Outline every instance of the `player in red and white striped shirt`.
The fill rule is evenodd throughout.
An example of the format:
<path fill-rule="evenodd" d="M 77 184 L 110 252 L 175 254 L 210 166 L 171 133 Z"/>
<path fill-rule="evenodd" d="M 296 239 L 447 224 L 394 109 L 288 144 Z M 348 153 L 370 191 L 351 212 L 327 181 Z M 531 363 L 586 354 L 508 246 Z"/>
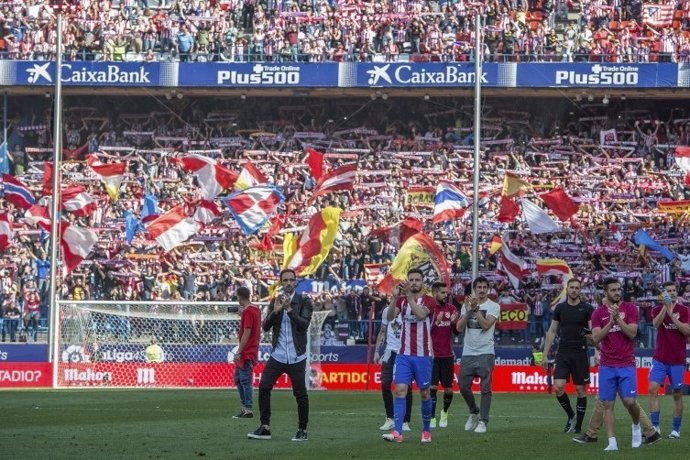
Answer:
<path fill-rule="evenodd" d="M 393 442 L 402 442 L 403 438 L 401 434 L 406 409 L 405 398 L 408 388 L 414 379 L 420 389 L 423 426 L 421 441 L 425 443 L 431 442 L 430 425 L 432 404 L 430 396 L 431 375 L 433 354 L 431 336 L 431 320 L 437 303 L 433 297 L 424 294 L 424 281 L 423 272 L 418 269 L 413 269 L 408 272 L 406 282 L 401 282 L 399 286 L 395 288 L 388 312 L 388 320 L 392 322 L 399 313 L 402 321 L 401 345 L 395 361 L 394 378 L 395 387 L 394 414 L 395 430 L 391 433 L 382 436 L 385 440 Z"/>

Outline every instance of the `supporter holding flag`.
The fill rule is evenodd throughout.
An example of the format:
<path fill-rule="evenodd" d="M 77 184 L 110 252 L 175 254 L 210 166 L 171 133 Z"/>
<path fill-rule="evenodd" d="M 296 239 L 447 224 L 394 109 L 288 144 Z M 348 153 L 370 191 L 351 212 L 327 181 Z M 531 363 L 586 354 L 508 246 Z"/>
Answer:
<path fill-rule="evenodd" d="M 312 176 L 316 181 L 320 180 L 323 174 L 323 168 L 324 158 L 323 153 L 319 152 L 309 146 L 306 150 L 307 153 L 306 162 L 308 165 Z"/>
<path fill-rule="evenodd" d="M 11 161 L 9 157 L 7 146 L 7 142 L 3 142 L 0 146 L 0 174 L 10 174 L 10 163 Z"/>
<path fill-rule="evenodd" d="M 357 169 L 357 163 L 352 163 L 330 171 L 321 177 L 317 184 L 310 200 L 311 203 L 316 197 L 338 191 L 353 190 Z"/>
<path fill-rule="evenodd" d="M 78 217 L 83 217 L 91 215 L 97 208 L 98 202 L 95 198 L 88 194 L 82 186 L 72 186 L 63 189 L 61 192 L 61 199 L 62 209 L 71 213 Z"/>
<path fill-rule="evenodd" d="M 180 165 L 185 170 L 194 174 L 201 190 L 202 195 L 205 199 L 212 200 L 225 190 L 231 189 L 238 178 L 238 174 L 225 168 L 217 163 L 214 159 L 197 154 L 190 154 L 180 158 L 173 158 L 172 161 Z"/>
<path fill-rule="evenodd" d="M 87 155 L 87 164 L 101 180 L 108 194 L 112 200 L 114 202 L 118 200 L 120 192 L 120 186 L 125 173 L 127 169 L 127 162 L 102 163 L 95 155 Z"/>
<path fill-rule="evenodd" d="M 0 250 L 4 251 L 11 246 L 14 234 L 14 232 L 12 228 L 12 224 L 9 219 L 7 213 L 0 213 Z"/>
<path fill-rule="evenodd" d="M 160 211 L 157 204 L 158 200 L 157 196 L 152 194 L 145 194 L 143 202 L 141 212 L 141 221 L 146 225 L 158 218 L 160 214 Z"/>
<path fill-rule="evenodd" d="M 336 207 L 329 206 L 313 215 L 299 238 L 291 234 L 286 234 L 284 240 L 284 258 L 283 269 L 292 269 L 299 275 L 304 276 L 313 274 L 329 254 L 337 234 L 342 210 Z"/>
<path fill-rule="evenodd" d="M 199 222 L 205 224 L 211 223 L 214 219 L 220 215 L 220 210 L 213 201 L 207 200 L 201 200 L 198 204 L 196 210 L 194 214 L 194 218 Z"/>
<path fill-rule="evenodd" d="M 675 161 L 679 168 L 686 173 L 685 182 L 686 186 L 690 187 L 690 147 L 678 146 L 675 150 Z"/>
<path fill-rule="evenodd" d="M 67 272 L 71 272 L 87 257 L 98 240 L 96 233 L 89 229 L 62 222 L 60 225 L 60 231 L 61 235 L 60 242 L 63 253 L 64 262 Z"/>
<path fill-rule="evenodd" d="M 178 246 L 198 232 L 200 228 L 198 223 L 194 219 L 189 217 L 185 211 L 183 205 L 179 205 L 174 207 L 153 221 L 147 228 L 150 238 L 154 239 L 168 252 Z"/>
<path fill-rule="evenodd" d="M 539 195 L 539 196 L 561 221 L 567 221 L 578 212 L 579 206 L 567 194 L 562 188 L 558 187 L 550 191 Z"/>
<path fill-rule="evenodd" d="M 2 174 L 2 178 L 4 186 L 4 193 L 5 197 L 9 202 L 22 209 L 28 209 L 36 203 L 35 197 L 29 188 L 21 181 L 13 176 L 6 174 Z"/>
<path fill-rule="evenodd" d="M 437 187 L 434 203 L 434 212 L 432 222 L 435 224 L 456 219 L 462 217 L 470 203 L 468 199 L 456 186 L 449 182 L 445 181 L 440 181 Z"/>
<path fill-rule="evenodd" d="M 245 235 L 251 235 L 260 229 L 281 204 L 285 201 L 285 197 L 279 190 L 272 186 L 266 185 L 258 185 L 260 186 L 251 187 L 231 195 L 224 201 Z"/>
<path fill-rule="evenodd" d="M 234 184 L 234 188 L 237 192 L 251 187 L 268 183 L 267 177 L 252 163 L 248 161 L 245 164 L 237 179 Z"/>

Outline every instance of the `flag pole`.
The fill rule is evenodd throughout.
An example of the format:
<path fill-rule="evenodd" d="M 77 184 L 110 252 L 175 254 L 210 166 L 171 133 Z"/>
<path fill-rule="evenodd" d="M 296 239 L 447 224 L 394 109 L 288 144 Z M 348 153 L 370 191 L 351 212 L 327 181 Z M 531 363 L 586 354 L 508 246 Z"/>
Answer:
<path fill-rule="evenodd" d="M 49 316 L 50 320 L 49 333 L 49 361 L 53 363 L 53 383 L 56 384 L 58 355 L 55 337 L 58 332 L 57 291 L 57 274 L 59 235 L 60 231 L 59 226 L 60 177 L 60 165 L 62 150 L 62 85 L 61 78 L 62 56 L 62 35 L 63 25 L 62 2 L 56 4 L 56 26 L 57 30 L 56 39 L 55 84 L 53 123 L 54 148 L 53 153 L 53 175 L 51 209 L 52 209 L 50 243 L 50 272 L 49 295 Z"/>
<path fill-rule="evenodd" d="M 480 171 L 481 113 L 481 91 L 482 59 L 483 53 L 481 47 L 482 42 L 481 37 L 482 30 L 481 25 L 481 14 L 478 12 L 475 16 L 475 50 L 474 54 L 475 62 L 475 84 L 474 107 L 474 150 L 473 173 L 473 196 L 472 243 L 472 281 L 476 278 L 478 274 L 479 239 L 478 218 L 479 185 Z"/>

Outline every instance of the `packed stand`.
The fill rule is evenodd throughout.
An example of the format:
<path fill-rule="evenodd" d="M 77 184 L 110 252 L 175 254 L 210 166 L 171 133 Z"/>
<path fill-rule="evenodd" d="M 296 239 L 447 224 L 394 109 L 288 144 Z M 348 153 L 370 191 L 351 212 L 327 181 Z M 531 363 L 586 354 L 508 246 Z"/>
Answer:
<path fill-rule="evenodd" d="M 114 98 L 98 102 L 73 100 L 65 111 L 63 185 L 81 185 L 99 201 L 96 211 L 84 218 L 65 211 L 67 220 L 98 232 L 98 242 L 92 254 L 57 286 L 61 299 L 230 301 L 239 285 L 251 288 L 255 300 L 266 298 L 282 262 L 280 239 L 276 237 L 274 251 L 265 251 L 260 236 L 245 237 L 227 210 L 187 242 L 168 253 L 141 232 L 128 245 L 124 232 L 126 211 L 140 215 L 144 195 L 155 195 L 162 212 L 179 203 L 195 204 L 200 198 L 198 183 L 172 159 L 196 150 L 237 172 L 250 160 L 287 196 L 290 205 L 284 230 L 301 228 L 315 212 L 332 201 L 344 209 L 336 244 L 313 278 L 322 281 L 314 295 L 318 309 L 330 310 L 329 324 L 349 324 L 350 335 L 363 341 L 368 335 L 370 314 L 377 322 L 388 298 L 376 288 L 374 268 L 384 272 L 398 251 L 395 242 L 371 231 L 396 224 L 408 216 L 424 221 L 424 231 L 440 244 L 451 266 L 452 294 L 460 302 L 468 285 L 471 260 L 471 213 L 452 223 L 432 225 L 433 191 L 439 179 L 449 179 L 470 195 L 472 186 L 472 107 L 459 100 L 278 100 L 266 105 L 259 100 L 233 103 L 182 99 L 159 101 Z M 529 343 L 543 336 L 550 320 L 550 304 L 561 289 L 560 279 L 529 274 L 515 290 L 496 264 L 496 255 L 488 255 L 491 237 L 500 233 L 513 252 L 533 265 L 538 258 L 558 257 L 566 261 L 583 282 L 587 298 L 596 302 L 596 283 L 610 274 L 624 279 L 624 298 L 636 300 L 644 311 L 639 344 L 653 346 L 649 314 L 663 280 L 676 280 L 684 301 L 690 305 L 690 230 L 686 215 L 658 213 L 658 200 L 690 200 L 690 190 L 673 160 L 674 146 L 690 144 L 690 123 L 686 108 L 668 106 L 663 114 L 631 102 L 578 104 L 575 112 L 564 111 L 562 99 L 523 105 L 532 109 L 518 112 L 508 105 L 485 105 L 483 119 L 479 270 L 493 282 L 492 294 L 503 303 L 523 302 L 529 307 L 530 325 L 527 331 L 501 334 L 502 343 Z M 15 241 L 2 258 L 3 340 L 14 340 L 22 330 L 31 330 L 33 340 L 47 316 L 49 234 L 27 223 L 24 211 L 2 199 L 0 203 L 15 226 Z M 581 205 L 574 225 L 563 223 L 562 232 L 533 235 L 522 218 L 509 225 L 496 221 L 505 170 L 512 170 L 531 185 L 527 197 L 559 185 Z M 34 116 L 46 102 L 41 98 L 29 98 L 16 107 L 15 122 L 10 128 L 10 172 L 30 187 L 37 199 L 41 196 L 45 160 L 50 160 L 51 142 L 47 121 Z M 312 203 L 307 202 L 315 184 L 303 159 L 306 146 L 325 152 L 329 167 L 357 161 L 359 173 L 354 191 L 320 197 Z M 83 160 L 91 152 L 103 161 L 126 160 L 128 167 L 118 200 L 113 202 Z M 631 237 L 641 227 L 678 256 L 670 262 L 651 250 L 643 257 Z M 432 203 L 418 200 L 411 191 L 431 189 Z"/>
<path fill-rule="evenodd" d="M 510 0 L 479 2 L 460 0 L 405 1 L 391 0 L 372 2 L 348 0 L 279 1 L 275 0 L 122 0 L 118 1 L 70 0 L 63 39 L 65 57 L 70 60 L 236 62 L 256 61 L 279 62 L 320 62 L 471 61 L 474 54 L 474 15 L 480 8 L 485 19 L 483 56 L 488 61 L 542 62 L 546 61 L 647 62 L 687 62 L 690 54 L 689 0 L 673 0 L 660 2 L 587 0 Z M 0 52 L 6 59 L 49 60 L 54 57 L 56 43 L 55 16 L 47 2 L 15 1 L 3 3 L 0 20 L 3 25 Z"/>

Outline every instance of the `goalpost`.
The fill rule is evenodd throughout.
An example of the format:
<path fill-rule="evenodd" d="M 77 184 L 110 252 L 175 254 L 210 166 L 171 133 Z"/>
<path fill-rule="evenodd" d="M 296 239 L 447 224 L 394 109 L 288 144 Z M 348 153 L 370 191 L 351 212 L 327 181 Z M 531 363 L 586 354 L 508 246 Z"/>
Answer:
<path fill-rule="evenodd" d="M 237 302 L 109 301 L 56 301 L 56 330 L 54 334 L 53 383 L 54 388 L 104 387 L 121 388 L 230 388 L 235 386 L 233 358 L 239 341 L 239 318 Z M 308 346 L 311 372 L 306 375 L 308 388 L 320 388 L 320 359 L 321 329 L 328 312 L 314 312 L 308 335 Z M 255 368 L 254 381 L 257 386 L 263 362 L 267 360 L 271 349 L 270 333 L 262 333 L 258 364 Z M 262 308 L 267 303 L 258 303 Z"/>

